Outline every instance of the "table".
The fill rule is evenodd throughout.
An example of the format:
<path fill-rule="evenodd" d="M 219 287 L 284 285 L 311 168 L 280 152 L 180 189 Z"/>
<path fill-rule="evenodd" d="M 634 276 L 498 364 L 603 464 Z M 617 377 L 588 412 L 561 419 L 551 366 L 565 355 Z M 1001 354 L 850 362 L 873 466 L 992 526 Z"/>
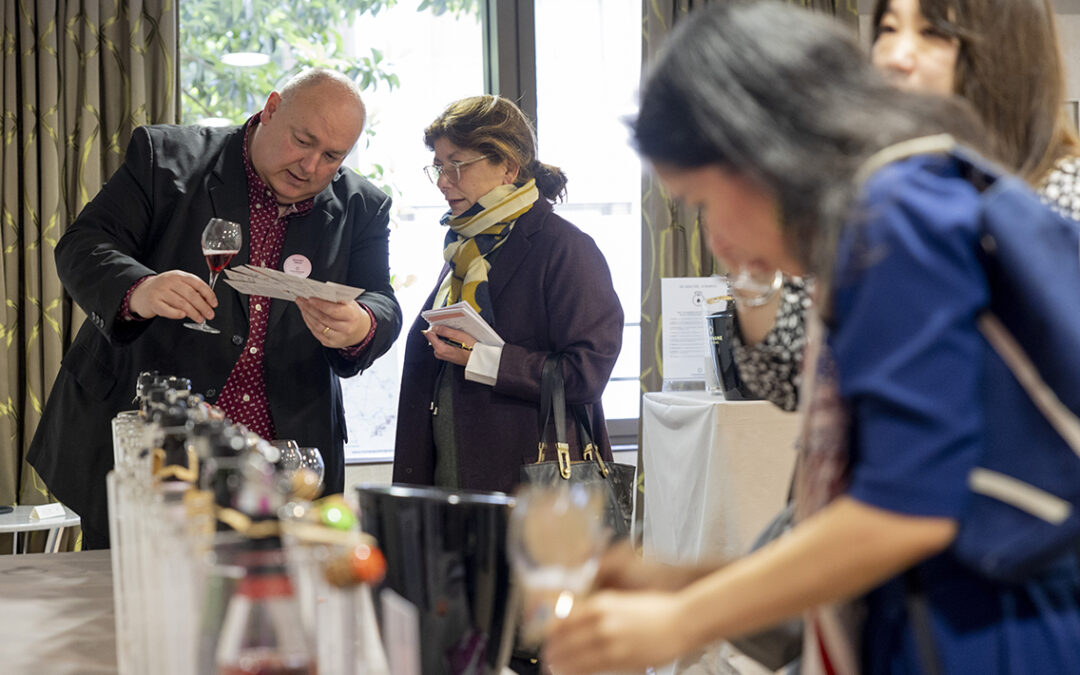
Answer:
<path fill-rule="evenodd" d="M 64 531 L 67 527 L 75 527 L 80 525 L 81 519 L 75 512 L 64 506 L 64 516 L 39 520 L 31 520 L 31 514 L 35 505 L 16 505 L 11 513 L 0 514 L 0 533 L 13 533 L 12 540 L 12 554 L 17 553 L 18 533 L 46 530 L 50 530 L 44 552 L 55 553 Z M 23 552 L 26 553 L 30 537 L 24 536 Z"/>
<path fill-rule="evenodd" d="M 112 674 L 117 672 L 113 592 L 110 555 L 108 550 L 67 553 L 0 556 L 0 665 L 4 673 L 48 673 L 52 675 L 79 675 Z"/>
<path fill-rule="evenodd" d="M 0 556 L 0 673 L 47 673 L 51 675 L 83 675 L 114 674 L 118 672 L 114 602 L 110 550 L 97 550 L 69 553 Z M 378 645 L 378 634 L 364 635 Z M 514 675 L 508 668 L 502 675 Z"/>
<path fill-rule="evenodd" d="M 746 553 L 759 532 L 785 503 L 794 467 L 796 441 L 801 417 L 795 413 L 786 413 L 766 401 L 725 401 L 721 396 L 699 391 L 646 393 L 642 405 L 642 451 L 644 475 L 643 557 L 679 564 L 728 560 Z M 731 647 L 718 647 L 683 659 L 656 673 L 697 672 L 762 672 L 759 666 L 745 657 L 731 656 Z"/>
<path fill-rule="evenodd" d="M 713 559 L 729 559 L 745 553 L 758 533 L 785 503 L 794 465 L 794 446 L 800 423 L 798 414 L 785 412 L 765 401 L 724 401 L 721 397 L 703 392 L 664 392 L 644 394 L 642 413 L 642 446 L 645 481 L 645 506 L 643 525 L 643 554 L 676 563 L 691 563 Z"/>

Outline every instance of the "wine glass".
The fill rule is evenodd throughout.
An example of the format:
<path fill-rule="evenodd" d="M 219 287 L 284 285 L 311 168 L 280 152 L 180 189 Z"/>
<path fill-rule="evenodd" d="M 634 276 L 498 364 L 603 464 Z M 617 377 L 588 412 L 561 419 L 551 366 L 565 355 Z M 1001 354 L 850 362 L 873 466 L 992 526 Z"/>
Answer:
<path fill-rule="evenodd" d="M 300 462 L 299 467 L 311 472 L 317 477 L 319 489 L 323 487 L 325 472 L 325 464 L 321 453 L 319 449 L 314 447 L 299 447 L 298 452 Z"/>
<path fill-rule="evenodd" d="M 305 492 L 317 495 L 321 493 L 324 482 L 325 468 L 324 460 L 318 448 L 310 447 L 300 447 L 295 440 L 287 439 L 272 440 L 268 443 L 279 452 L 278 458 L 272 460 L 285 478 L 295 485 L 297 474 L 302 471 L 306 474 L 301 477 Z"/>
<path fill-rule="evenodd" d="M 278 454 L 276 457 L 272 456 L 267 458 L 282 471 L 288 474 L 296 471 L 301 465 L 301 461 L 299 453 L 299 445 L 296 440 L 288 439 L 274 439 L 266 442 L 269 446 L 277 450 Z"/>
<path fill-rule="evenodd" d="M 604 495 L 599 489 L 579 483 L 554 486 L 524 485 L 515 496 L 515 504 L 511 512 L 508 539 L 508 553 L 523 599 L 521 638 L 526 645 L 538 645 L 549 622 L 568 616 L 576 598 L 589 591 L 611 534 L 604 522 Z"/>
<path fill-rule="evenodd" d="M 238 252 L 242 243 L 242 234 L 241 227 L 238 223 L 218 218 L 211 218 L 204 229 L 201 237 L 202 249 L 209 268 L 209 287 L 213 289 L 220 273 Z M 184 323 L 185 327 L 207 333 L 220 334 L 219 330 L 208 325 L 205 320 L 198 323 Z"/>

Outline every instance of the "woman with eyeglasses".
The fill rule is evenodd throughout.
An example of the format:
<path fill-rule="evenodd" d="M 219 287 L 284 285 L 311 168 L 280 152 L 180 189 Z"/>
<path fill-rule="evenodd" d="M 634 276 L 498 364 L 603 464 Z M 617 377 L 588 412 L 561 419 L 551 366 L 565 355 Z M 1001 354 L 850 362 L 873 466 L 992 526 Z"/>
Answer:
<path fill-rule="evenodd" d="M 506 343 L 501 346 L 479 344 L 472 335 L 417 318 L 407 335 L 397 427 L 393 476 L 395 482 L 480 490 L 511 491 L 518 484 L 522 465 L 537 461 L 539 399 L 543 364 L 550 354 L 561 354 L 567 404 L 585 404 L 591 408 L 595 440 L 605 460 L 612 458 L 600 399 L 620 351 L 624 316 L 604 257 L 591 238 L 552 210 L 552 203 L 565 194 L 566 176 L 560 169 L 537 160 L 533 125 L 516 105 L 503 97 L 484 95 L 455 101 L 425 129 L 424 142 L 434 153 L 433 165 L 424 170 L 445 198 L 449 209 L 440 222 L 448 228 L 443 242 L 445 263 L 424 310 L 467 301 Z M 572 459 L 581 460 L 583 450 L 573 427 L 568 430 Z"/>
<path fill-rule="evenodd" d="M 957 543 L 974 500 L 967 481 L 988 450 L 1025 452 L 1033 446 L 1064 461 L 1075 458 L 975 326 L 991 292 L 980 258 L 980 195 L 956 157 L 935 151 L 904 157 L 895 144 L 977 131 L 979 123 L 961 99 L 899 91 L 871 67 L 850 35 L 833 22 L 780 3 L 720 3 L 690 16 L 673 34 L 645 84 L 633 133 L 637 147 L 672 196 L 700 210 L 710 249 L 737 265 L 756 262 L 794 274 L 813 273 L 826 336 L 815 343 L 807 419 L 794 487 L 796 522 L 789 532 L 747 556 L 704 574 L 675 574 L 623 555 L 608 555 L 597 574 L 599 591 L 582 600 L 548 632 L 546 663 L 558 674 L 641 671 L 726 638 L 746 635 L 801 613 L 805 620 L 801 673 L 1080 673 L 1080 572 L 1075 551 L 1065 551 L 1018 581 L 997 581 L 961 559 Z"/>

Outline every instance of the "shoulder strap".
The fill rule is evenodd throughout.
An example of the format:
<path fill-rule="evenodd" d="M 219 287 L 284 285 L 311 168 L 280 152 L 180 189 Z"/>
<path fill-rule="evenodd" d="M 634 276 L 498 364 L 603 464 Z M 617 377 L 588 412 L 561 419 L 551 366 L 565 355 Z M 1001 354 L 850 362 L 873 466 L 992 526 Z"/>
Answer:
<path fill-rule="evenodd" d="M 863 162 L 855 175 L 855 185 L 862 185 L 877 171 L 887 165 L 913 156 L 925 154 L 945 154 L 952 153 L 957 146 L 955 139 L 948 133 L 910 139 L 888 146 L 876 152 Z"/>
<path fill-rule="evenodd" d="M 538 412 L 538 429 L 540 440 L 540 453 L 543 454 L 546 431 L 551 415 L 551 398 L 554 385 L 554 373 L 559 365 L 558 359 L 554 354 L 548 356 L 542 367 L 540 397 Z M 539 461 L 543 461 L 542 455 Z"/>
<path fill-rule="evenodd" d="M 608 478 L 609 470 L 603 459 L 600 448 L 595 439 L 599 437 L 590 419 L 590 412 L 593 408 L 591 404 L 580 404 L 571 407 L 576 420 L 582 449 L 583 460 L 595 462 L 604 478 Z"/>
<path fill-rule="evenodd" d="M 569 445 L 567 441 L 565 393 L 561 365 L 561 354 L 550 354 L 544 362 L 541 379 L 541 398 L 539 412 L 540 434 L 538 462 L 544 461 L 547 430 L 550 419 L 554 416 L 555 436 L 555 447 L 561 475 L 568 479 L 570 475 L 570 462 Z"/>
<path fill-rule="evenodd" d="M 1080 456 L 1080 418 L 1061 401 L 1051 386 L 1047 383 L 1019 341 L 993 312 L 985 311 L 978 317 L 978 328 L 1013 373 L 1034 404 L 1069 446 Z M 856 184 L 862 184 L 875 172 L 890 163 L 921 154 L 947 154 L 955 158 L 965 170 L 965 177 L 981 194 L 1001 179 L 1011 176 L 1010 172 L 983 157 L 974 151 L 959 144 L 948 133 L 907 140 L 882 149 L 867 159 L 856 173 Z M 984 231 L 980 243 L 987 254 L 992 255 L 997 243 L 991 233 Z M 973 486 L 980 491 L 986 489 Z"/>
<path fill-rule="evenodd" d="M 978 324 L 979 329 L 1012 372 L 1034 404 L 1063 439 L 1080 456 L 1080 419 L 1062 402 L 1054 391 L 1044 380 L 1023 348 L 998 318 L 989 311 L 979 317 Z"/>
<path fill-rule="evenodd" d="M 934 154 L 947 154 L 957 159 L 965 170 L 965 177 L 979 192 L 983 192 L 1001 177 L 1011 174 L 1008 170 L 967 147 L 960 144 L 950 134 L 936 134 L 902 141 L 882 149 L 872 155 L 860 166 L 855 175 L 855 185 L 862 185 L 878 170 L 891 163 L 919 155 Z"/>
<path fill-rule="evenodd" d="M 572 412 L 577 424 L 578 434 L 582 449 L 583 455 L 583 459 L 587 461 L 592 459 L 592 454 L 596 449 L 592 425 L 590 420 L 590 416 L 585 403 L 572 406 Z"/>

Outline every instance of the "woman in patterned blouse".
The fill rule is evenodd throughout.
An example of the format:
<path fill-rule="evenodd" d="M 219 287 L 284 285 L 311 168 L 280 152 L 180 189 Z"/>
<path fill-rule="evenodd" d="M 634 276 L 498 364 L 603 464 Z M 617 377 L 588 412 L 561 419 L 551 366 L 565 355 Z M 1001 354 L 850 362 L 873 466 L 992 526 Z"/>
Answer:
<path fill-rule="evenodd" d="M 873 13 L 874 32 L 871 59 L 901 88 L 944 95 L 955 94 L 969 101 L 983 121 L 999 160 L 1028 181 L 1051 206 L 1064 215 L 1080 221 L 1080 144 L 1064 108 L 1064 72 L 1050 0 L 878 0 Z M 806 311 L 811 304 L 809 286 L 802 279 L 790 278 L 761 296 L 751 299 L 734 290 L 741 340 L 736 340 L 735 358 L 746 393 L 768 399 L 786 410 L 796 409 L 803 353 L 806 342 Z"/>

